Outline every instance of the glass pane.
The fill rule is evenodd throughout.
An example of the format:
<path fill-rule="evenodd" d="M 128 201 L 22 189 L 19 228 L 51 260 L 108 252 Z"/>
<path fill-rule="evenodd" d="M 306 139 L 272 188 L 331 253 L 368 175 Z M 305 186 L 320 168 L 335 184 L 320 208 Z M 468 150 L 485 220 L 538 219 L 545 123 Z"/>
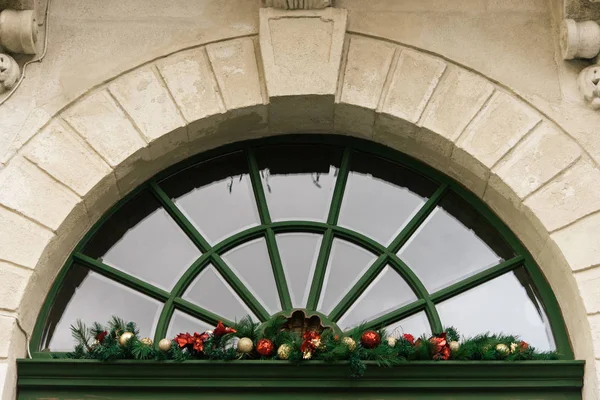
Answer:
<path fill-rule="evenodd" d="M 341 157 L 341 151 L 335 148 L 313 145 L 296 145 L 292 146 L 276 146 L 257 149 L 256 156 L 272 221 L 287 220 L 303 220 L 326 221 Z"/>
<path fill-rule="evenodd" d="M 210 264 L 202 271 L 183 296 L 184 299 L 196 304 L 201 307 L 225 318 L 231 321 L 236 321 L 250 315 L 254 320 L 258 320 L 244 304 L 238 296 L 214 267 Z"/>
<path fill-rule="evenodd" d="M 86 247 L 84 253 L 126 273 L 166 290 L 170 290 L 186 270 L 201 254 L 191 241 L 151 194 L 144 192 L 120 208 L 101 228 Z"/>
<path fill-rule="evenodd" d="M 434 292 L 491 267 L 509 258 L 514 257 L 514 253 L 490 224 L 467 203 L 453 194 L 449 194 L 442 200 L 440 204 L 406 244 L 397 254 L 417 275 L 430 292 Z"/>
<path fill-rule="evenodd" d="M 355 153 L 352 158 L 351 166 L 340 212 L 339 225 L 354 230 L 372 238 L 382 244 L 388 245 L 424 204 L 436 189 L 436 184 L 429 180 L 394 163 L 372 156 L 359 153 Z"/>
<path fill-rule="evenodd" d="M 324 281 L 318 309 L 322 313 L 328 315 L 339 302 L 361 277 L 377 258 L 374 254 L 362 248 L 344 240 L 334 239 Z"/>
<path fill-rule="evenodd" d="M 292 306 L 300 308 L 306 306 L 314 271 L 320 248 L 321 236 L 319 235 L 304 233 L 276 234 L 277 243 L 292 301 Z"/>
<path fill-rule="evenodd" d="M 389 336 L 399 337 L 404 334 L 411 334 L 416 339 L 424 335 L 428 337 L 432 334 L 431 329 L 425 312 L 421 312 L 395 323 L 384 328 Z"/>
<path fill-rule="evenodd" d="M 185 170 L 167 179 L 160 184 L 163 189 L 209 243 L 215 244 L 233 234 L 259 224 L 259 219 L 252 187 L 248 172 L 247 162 L 243 153 L 239 152 L 212 159 Z"/>
<path fill-rule="evenodd" d="M 367 322 L 397 309 L 413 301 L 417 300 L 417 297 L 404 280 L 396 271 L 387 265 L 383 270 L 358 299 L 354 304 L 338 322 L 338 326 L 344 330 L 352 328 L 364 322 Z"/>
<path fill-rule="evenodd" d="M 114 316 L 120 317 L 127 321 L 133 321 L 137 323 L 141 336 L 153 337 L 156 326 L 162 307 L 161 303 L 104 277 L 81 266 L 74 265 L 67 275 L 51 309 L 44 331 L 44 337 L 42 341 L 42 349 L 47 348 L 53 351 L 72 351 L 75 344 L 69 328 L 79 319 L 89 326 L 94 322 L 98 322 L 104 325 Z"/>
<path fill-rule="evenodd" d="M 518 335 L 539 350 L 554 350 L 555 346 L 548 319 L 535 290 L 532 281 L 524 269 L 520 269 L 504 275 L 451 299 L 439 304 L 437 308 L 444 326 L 454 326 L 462 336 L 468 337 L 487 332 L 510 334 Z"/>
<path fill-rule="evenodd" d="M 273 314 L 281 310 L 278 294 L 266 243 L 264 237 L 244 244 L 224 254 L 222 258 L 256 298 L 258 299 L 269 313 Z"/>
<path fill-rule="evenodd" d="M 186 314 L 180 311 L 176 310 L 173 314 L 168 329 L 167 338 L 171 339 L 175 338 L 178 334 L 183 333 L 188 333 L 192 334 L 196 332 L 198 333 L 202 333 L 208 330 L 214 329 L 214 326 Z"/>

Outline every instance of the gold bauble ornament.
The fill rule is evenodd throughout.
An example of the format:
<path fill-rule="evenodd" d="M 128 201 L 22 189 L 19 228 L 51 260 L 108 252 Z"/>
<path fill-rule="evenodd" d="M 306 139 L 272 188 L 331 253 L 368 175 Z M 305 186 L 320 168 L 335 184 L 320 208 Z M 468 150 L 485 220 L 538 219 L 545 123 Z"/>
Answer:
<path fill-rule="evenodd" d="M 458 341 L 450 341 L 449 344 L 450 350 L 454 352 L 458 351 L 460 347 L 460 345 Z"/>
<path fill-rule="evenodd" d="M 134 334 L 131 332 L 124 332 L 119 338 L 119 342 L 120 346 L 125 346 L 132 337 L 134 337 Z"/>
<path fill-rule="evenodd" d="M 287 344 L 283 344 L 278 348 L 277 353 L 278 357 L 283 360 L 288 360 L 290 356 L 292 351 L 292 347 Z"/>
<path fill-rule="evenodd" d="M 356 344 L 355 340 L 349 337 L 345 337 L 342 339 L 342 343 L 347 346 L 347 347 L 351 352 L 355 350 L 356 346 Z"/>
<path fill-rule="evenodd" d="M 252 340 L 250 338 L 244 337 L 239 340 L 237 348 L 240 353 L 250 353 L 253 349 L 254 345 Z"/>
<path fill-rule="evenodd" d="M 160 351 L 167 352 L 171 349 L 172 345 L 172 344 L 171 340 L 165 338 L 160 340 L 158 346 Z"/>
<path fill-rule="evenodd" d="M 147 337 L 140 339 L 140 342 L 145 345 L 148 346 L 152 346 L 153 344 L 153 340 Z"/>
<path fill-rule="evenodd" d="M 510 351 L 509 347 L 505 344 L 501 343 L 495 346 L 496 351 L 504 355 L 508 355 Z"/>
<path fill-rule="evenodd" d="M 395 337 L 389 336 L 391 337 L 387 337 L 386 340 L 387 344 L 391 347 L 395 347 L 396 343 L 397 343 L 397 339 Z"/>

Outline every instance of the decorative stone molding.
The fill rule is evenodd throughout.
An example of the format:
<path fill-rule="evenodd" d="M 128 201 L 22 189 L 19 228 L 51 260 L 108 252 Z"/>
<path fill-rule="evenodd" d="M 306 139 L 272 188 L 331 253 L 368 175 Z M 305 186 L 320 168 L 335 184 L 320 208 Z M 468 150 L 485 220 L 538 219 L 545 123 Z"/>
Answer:
<path fill-rule="evenodd" d="M 326 8 L 332 6 L 333 0 L 263 0 L 263 6 L 289 10 L 293 10 L 300 9 L 298 10 L 317 9 L 321 9 Z"/>
<path fill-rule="evenodd" d="M 32 54 L 36 54 L 36 46 L 38 29 L 34 11 L 30 10 L 17 11 L 6 9 L 0 12 L 0 45 L 13 53 Z"/>
<path fill-rule="evenodd" d="M 15 60 L 11 57 L 5 54 L 0 53 L 0 94 L 1 94 L 13 88 L 16 84 L 20 76 L 20 70 L 19 66 Z"/>
<path fill-rule="evenodd" d="M 594 21 L 589 21 L 577 22 L 572 19 L 566 19 L 562 21 L 560 28 L 560 45 L 563 59 L 568 60 L 578 58 L 583 58 L 590 59 L 596 57 L 600 51 L 600 25 Z"/>
<path fill-rule="evenodd" d="M 578 77 L 578 84 L 580 92 L 582 93 L 585 99 L 594 110 L 600 110 L 600 63 L 584 68 L 580 73 Z"/>

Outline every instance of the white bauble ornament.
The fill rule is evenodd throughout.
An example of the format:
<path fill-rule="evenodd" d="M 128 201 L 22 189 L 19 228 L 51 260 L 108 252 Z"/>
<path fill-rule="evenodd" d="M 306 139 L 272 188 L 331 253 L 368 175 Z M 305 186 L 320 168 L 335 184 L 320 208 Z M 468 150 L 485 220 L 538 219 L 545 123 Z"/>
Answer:
<path fill-rule="evenodd" d="M 252 351 L 254 346 L 253 341 L 249 338 L 245 337 L 240 339 L 238 343 L 237 348 L 240 353 L 249 353 Z"/>
<path fill-rule="evenodd" d="M 172 344 L 171 340 L 165 338 L 161 340 L 160 339 L 158 346 L 160 351 L 167 352 L 171 349 L 172 346 Z"/>
<path fill-rule="evenodd" d="M 278 357 L 283 360 L 288 360 L 290 356 L 292 351 L 292 347 L 287 344 L 283 344 L 278 348 L 277 353 Z"/>
<path fill-rule="evenodd" d="M 460 346 L 459 342 L 457 341 L 452 341 L 448 343 L 451 351 L 455 352 L 459 350 Z"/>
<path fill-rule="evenodd" d="M 125 346 L 127 343 L 134 335 L 132 332 L 125 332 L 120 336 L 119 341 L 120 346 Z"/>
<path fill-rule="evenodd" d="M 356 341 L 353 339 L 349 337 L 345 337 L 342 339 L 342 343 L 346 345 L 351 352 L 355 350 L 356 346 Z"/>
<path fill-rule="evenodd" d="M 391 347 L 395 347 L 396 343 L 397 343 L 397 339 L 395 337 L 391 337 L 391 336 L 386 338 L 387 344 Z"/>
<path fill-rule="evenodd" d="M 509 347 L 505 344 L 501 343 L 502 344 L 499 344 L 495 347 L 496 351 L 504 355 L 508 355 L 510 351 Z"/>

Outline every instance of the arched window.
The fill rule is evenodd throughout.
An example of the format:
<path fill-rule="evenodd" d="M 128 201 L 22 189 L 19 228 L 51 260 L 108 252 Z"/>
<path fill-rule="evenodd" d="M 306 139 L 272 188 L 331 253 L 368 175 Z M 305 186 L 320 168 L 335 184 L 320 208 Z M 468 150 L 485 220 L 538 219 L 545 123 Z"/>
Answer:
<path fill-rule="evenodd" d="M 271 139 L 233 145 L 199 156 L 160 174 L 115 206 L 78 245 L 57 280 L 40 315 L 32 343 L 32 351 L 69 351 L 74 346 L 69 327 L 79 318 L 86 322 L 107 321 L 113 314 L 138 323 L 142 335 L 158 339 L 186 331 L 202 331 L 222 320 L 230 323 L 247 315 L 262 322 L 275 314 L 296 309 L 315 311 L 344 331 L 361 324 L 419 335 L 442 331 L 442 327 L 453 326 L 466 336 L 492 331 L 519 335 L 540 350 L 557 350 L 565 360 L 573 357 L 558 306 L 546 281 L 523 246 L 479 200 L 445 176 L 405 156 L 378 145 L 354 139 L 302 136 Z"/>

